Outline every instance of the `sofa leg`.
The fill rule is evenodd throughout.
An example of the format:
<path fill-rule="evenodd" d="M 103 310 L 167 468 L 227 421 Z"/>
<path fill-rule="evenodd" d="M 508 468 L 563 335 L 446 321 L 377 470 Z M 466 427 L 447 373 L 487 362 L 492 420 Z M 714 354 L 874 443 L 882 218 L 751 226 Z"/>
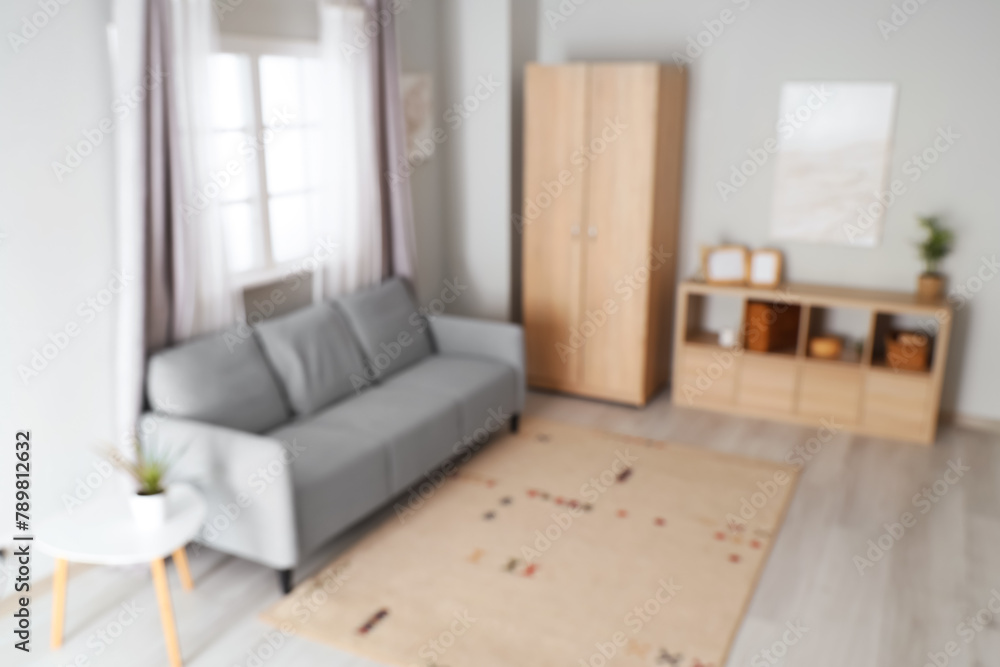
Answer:
<path fill-rule="evenodd" d="M 519 429 L 519 420 L 520 414 L 512 414 L 510 422 L 510 429 L 512 433 L 517 433 Z"/>
<path fill-rule="evenodd" d="M 292 584 L 293 570 L 291 569 L 286 569 L 282 570 L 277 570 L 281 590 L 284 595 L 290 594 L 293 588 Z"/>

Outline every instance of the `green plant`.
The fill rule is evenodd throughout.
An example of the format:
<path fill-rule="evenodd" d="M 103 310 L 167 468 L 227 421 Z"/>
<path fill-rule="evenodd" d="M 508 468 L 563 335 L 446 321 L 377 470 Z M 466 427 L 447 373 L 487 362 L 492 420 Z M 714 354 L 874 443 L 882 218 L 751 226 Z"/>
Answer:
<path fill-rule="evenodd" d="M 139 486 L 137 493 L 141 495 L 155 495 L 164 492 L 163 482 L 170 469 L 176 461 L 177 455 L 145 445 L 137 438 L 133 436 L 132 441 L 134 460 L 127 457 L 115 449 L 110 452 L 110 457 L 114 465 L 135 479 Z"/>
<path fill-rule="evenodd" d="M 939 220 L 936 216 L 918 217 L 919 225 L 927 231 L 927 237 L 917 244 L 921 260 L 925 263 L 926 273 L 936 273 L 939 261 L 951 252 L 954 236 L 952 231 L 941 226 Z"/>

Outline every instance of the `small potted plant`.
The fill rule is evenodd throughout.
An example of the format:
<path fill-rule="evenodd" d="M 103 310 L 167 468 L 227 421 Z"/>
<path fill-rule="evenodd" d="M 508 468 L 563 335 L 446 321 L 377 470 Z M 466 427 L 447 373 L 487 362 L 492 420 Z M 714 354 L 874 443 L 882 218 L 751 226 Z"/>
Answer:
<path fill-rule="evenodd" d="M 130 505 L 133 516 L 140 528 L 150 530 L 161 526 L 166 522 L 167 513 L 166 490 L 164 486 L 164 480 L 175 459 L 167 453 L 146 446 L 137 438 L 132 438 L 133 460 L 116 451 L 112 452 L 111 458 L 115 465 L 134 479 L 137 484 L 136 492 L 130 498 Z"/>
<path fill-rule="evenodd" d="M 951 252 L 953 241 L 953 232 L 941 226 L 938 217 L 918 217 L 919 225 L 927 231 L 927 237 L 917 244 L 921 259 L 925 265 L 925 271 L 919 276 L 917 293 L 920 300 L 935 300 L 940 298 L 944 295 L 945 277 L 937 271 L 939 262 Z"/>

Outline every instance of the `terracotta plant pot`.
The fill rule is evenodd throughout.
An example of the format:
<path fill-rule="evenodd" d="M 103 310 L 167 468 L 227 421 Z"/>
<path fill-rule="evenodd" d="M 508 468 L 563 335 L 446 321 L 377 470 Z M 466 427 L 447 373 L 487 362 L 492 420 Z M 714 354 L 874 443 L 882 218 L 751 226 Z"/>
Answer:
<path fill-rule="evenodd" d="M 940 299 L 944 294 L 945 282 L 945 278 L 941 273 L 924 273 L 919 276 L 917 293 L 919 300 L 932 301 Z"/>

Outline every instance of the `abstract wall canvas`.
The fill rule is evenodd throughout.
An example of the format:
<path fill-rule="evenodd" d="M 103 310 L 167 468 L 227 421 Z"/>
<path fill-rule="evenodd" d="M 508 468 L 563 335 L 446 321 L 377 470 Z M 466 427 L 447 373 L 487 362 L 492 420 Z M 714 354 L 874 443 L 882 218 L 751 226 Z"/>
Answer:
<path fill-rule="evenodd" d="M 432 76 L 428 73 L 402 73 L 400 80 L 401 93 L 406 130 L 407 144 L 407 153 L 411 154 L 418 150 L 425 151 L 424 159 L 428 158 L 434 152 L 435 142 L 429 140 L 432 133 L 433 99 L 433 83 Z"/>
<path fill-rule="evenodd" d="M 897 89 L 894 83 L 788 83 L 783 86 L 780 107 L 778 152 L 772 213 L 772 237 L 776 239 L 868 247 L 877 246 L 880 240 L 884 208 L 872 205 L 886 188 L 896 103 Z"/>

